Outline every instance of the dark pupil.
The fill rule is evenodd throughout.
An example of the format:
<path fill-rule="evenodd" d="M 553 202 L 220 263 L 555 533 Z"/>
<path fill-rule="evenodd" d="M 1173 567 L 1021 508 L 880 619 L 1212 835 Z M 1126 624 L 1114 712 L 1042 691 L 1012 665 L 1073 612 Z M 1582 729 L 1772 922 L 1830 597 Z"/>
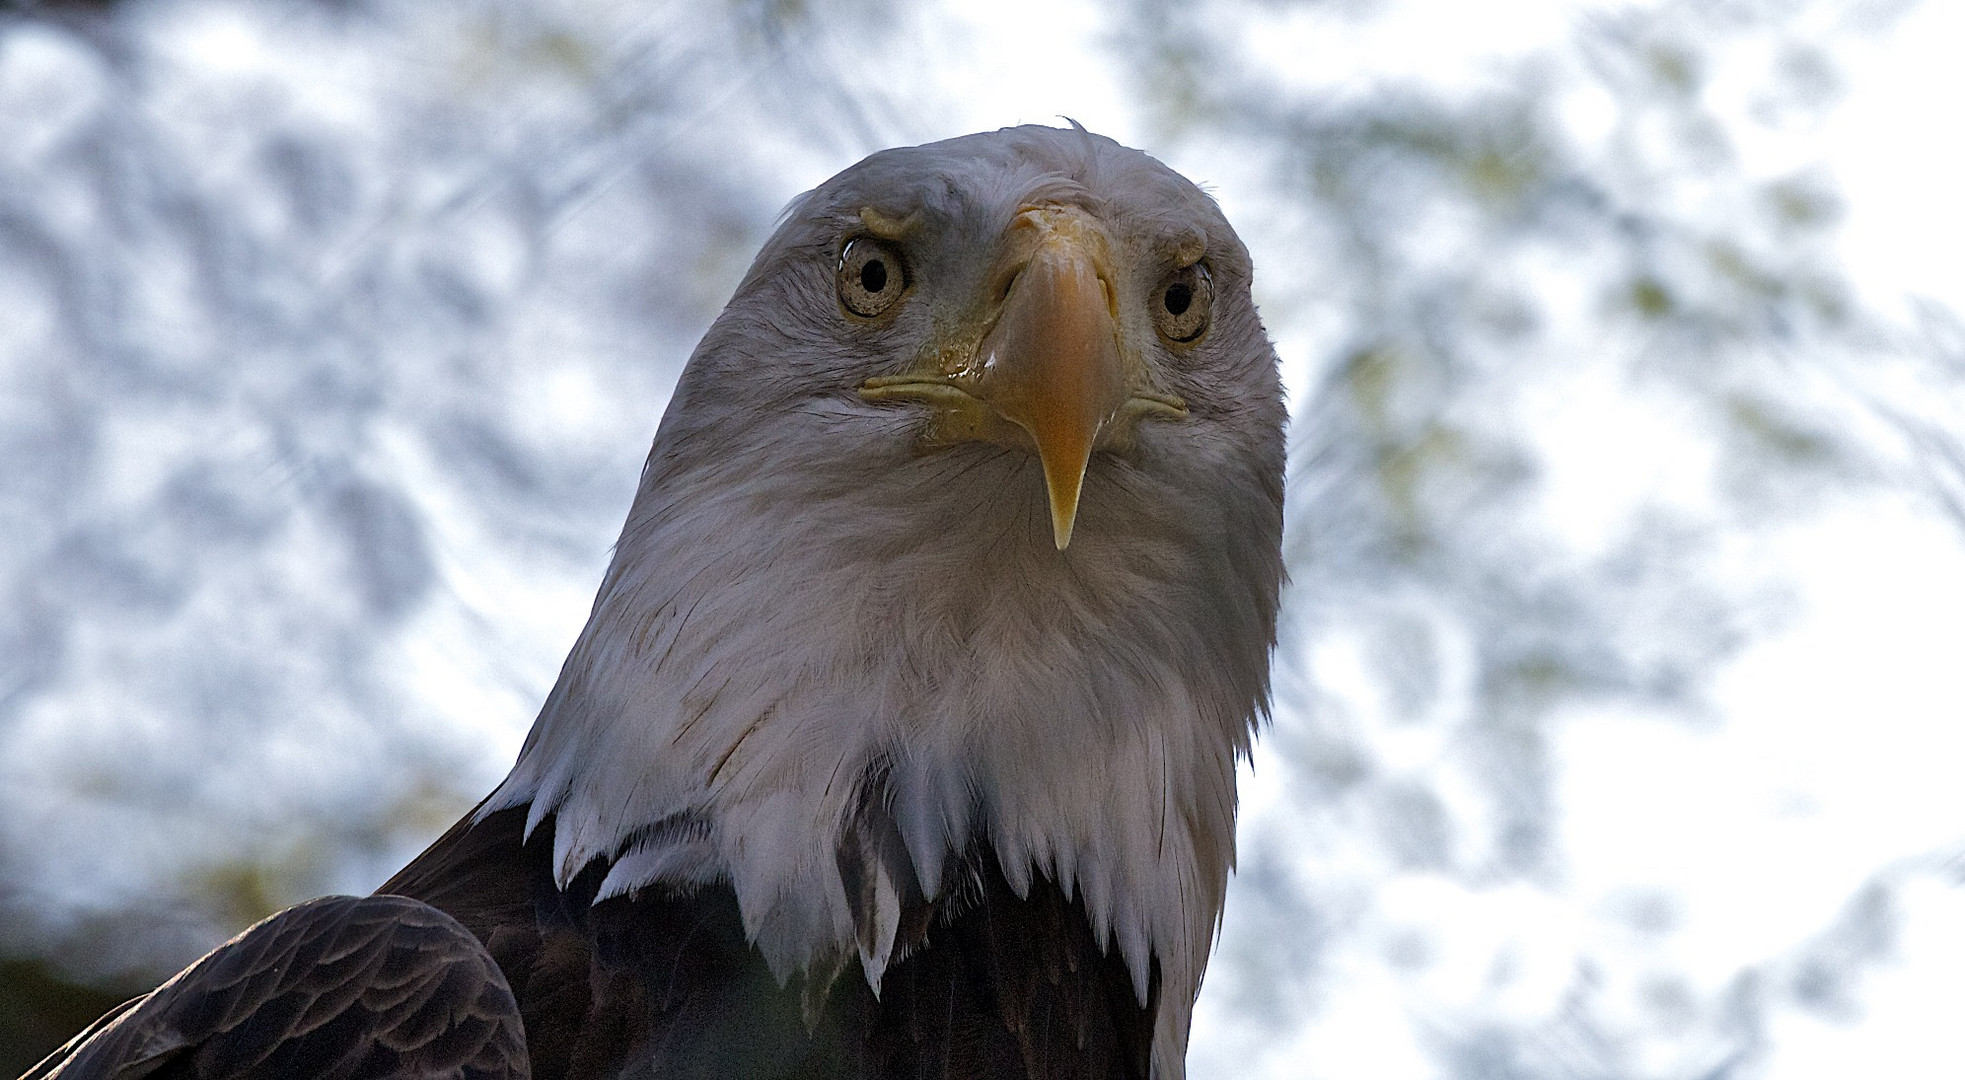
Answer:
<path fill-rule="evenodd" d="M 860 272 L 860 284 L 865 291 L 876 294 L 884 290 L 888 277 L 888 272 L 884 262 L 878 259 L 873 259 L 864 264 Z"/>
<path fill-rule="evenodd" d="M 1169 313 L 1176 316 L 1183 314 L 1190 306 L 1192 299 L 1192 290 L 1189 285 L 1182 283 L 1176 283 L 1169 286 L 1166 291 L 1164 301 L 1164 306 Z"/>

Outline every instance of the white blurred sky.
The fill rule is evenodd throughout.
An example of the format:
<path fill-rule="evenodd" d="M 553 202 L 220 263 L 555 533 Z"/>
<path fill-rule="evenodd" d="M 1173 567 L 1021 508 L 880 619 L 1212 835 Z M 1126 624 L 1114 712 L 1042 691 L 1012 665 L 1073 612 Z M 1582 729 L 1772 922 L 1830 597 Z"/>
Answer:
<path fill-rule="evenodd" d="M 1700 995 L 1717 995 L 1739 970 L 1767 964 L 1823 928 L 1877 868 L 1965 843 L 1959 766 L 1965 750 L 1965 552 L 1956 523 L 1896 498 L 1870 497 L 1800 521 L 1738 557 L 1746 571 L 1780 578 L 1796 591 L 1792 620 L 1725 668 L 1714 694 L 1724 723 L 1702 729 L 1624 715 L 1576 716 L 1561 737 L 1563 879 L 1552 894 L 1520 884 L 1483 894 L 1425 879 L 1402 880 L 1380 893 L 1382 933 L 1349 936 L 1374 949 L 1405 925 L 1433 926 L 1449 949 L 1417 984 L 1387 977 L 1382 959 L 1335 956 L 1336 990 L 1292 1054 L 1239 1063 L 1231 1017 L 1206 992 L 1194 1041 L 1197 1073 L 1372 1078 L 1429 1075 L 1435 1063 L 1419 1053 L 1431 1009 L 1555 1012 L 1579 954 L 1616 954 L 1630 932 L 1604 910 L 1622 896 L 1658 889 L 1676 895 L 1680 921 L 1663 948 Z M 1732 133 L 1748 175 L 1771 177 L 1822 167 L 1847 201 L 1840 242 L 1848 274 L 1867 307 L 1908 322 L 1914 296 L 1965 309 L 1965 142 L 1955 137 L 1965 89 L 1965 4 L 1929 0 L 1880 34 L 1798 24 L 1797 33 L 1829 33 L 1846 94 L 1823 121 L 1766 129 L 1736 115 Z M 1902 935 L 1895 954 L 1862 983 L 1859 1015 L 1839 1021 L 1789 1008 L 1772 1019 L 1767 1077 L 1965 1076 L 1955 1012 L 1965 1000 L 1965 892 L 1922 880 L 1900 891 Z M 942 100 L 969 103 L 944 134 L 1068 116 L 1125 142 L 1152 143 L 1100 43 L 1107 25 L 1092 5 L 1051 0 L 991 0 L 962 6 L 962 22 L 919 31 Z M 1504 61 L 1562 42 L 1590 13 L 1620 6 L 1541 0 L 1496 5 L 1410 0 L 1372 18 L 1278 17 L 1244 36 L 1254 52 L 1319 92 L 1344 94 L 1389 78 L 1460 86 L 1484 80 Z M 1665 424 L 1616 386 L 1575 385 L 1544 445 L 1557 465 L 1548 478 L 1557 531 L 1599 532 L 1607 515 L 1702 473 L 1704 461 L 1636 459 L 1629 448 L 1658 441 L 1603 437 Z M 1174 159 L 1170 162 L 1202 181 L 1216 180 L 1232 218 L 1241 197 L 1221 163 Z M 1300 381 L 1308 370 L 1310 342 L 1283 335 L 1285 366 Z M 1526 973 L 1497 987 L 1494 966 L 1511 950 Z M 1255 815 L 1269 804 L 1259 759 L 1246 806 Z M 1259 268 L 1288 256 L 1247 235 Z M 1641 1068 L 1679 1074 L 1702 1064 L 1640 1059 Z M 1715 69 L 1712 93 L 1724 98 L 1737 71 Z"/>

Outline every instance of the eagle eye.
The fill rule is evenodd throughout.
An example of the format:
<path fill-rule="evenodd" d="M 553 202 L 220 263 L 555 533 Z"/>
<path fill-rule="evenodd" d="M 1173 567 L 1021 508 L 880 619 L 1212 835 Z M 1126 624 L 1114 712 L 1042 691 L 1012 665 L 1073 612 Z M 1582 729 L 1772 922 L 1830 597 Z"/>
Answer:
<path fill-rule="evenodd" d="M 859 237 L 848 242 L 840 253 L 837 269 L 837 291 L 841 304 L 854 315 L 869 318 L 882 314 L 898 301 L 908 285 L 905 264 L 898 249 L 891 243 L 868 237 Z"/>
<path fill-rule="evenodd" d="M 1198 262 L 1173 272 L 1156 290 L 1150 305 L 1157 332 L 1170 343 L 1185 344 L 1197 341 L 1208 329 L 1212 309 L 1213 293 L 1211 279 L 1204 264 Z"/>

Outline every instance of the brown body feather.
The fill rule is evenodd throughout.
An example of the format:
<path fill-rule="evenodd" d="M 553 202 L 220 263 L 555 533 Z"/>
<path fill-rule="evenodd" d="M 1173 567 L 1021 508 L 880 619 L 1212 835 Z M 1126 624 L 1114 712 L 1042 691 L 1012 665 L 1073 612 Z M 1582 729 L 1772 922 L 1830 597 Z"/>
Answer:
<path fill-rule="evenodd" d="M 517 1006 L 501 971 L 460 923 L 425 904 L 394 896 L 334 897 L 313 900 L 264 920 L 153 991 L 112 1012 L 24 1076 L 23 1080 L 139 1080 L 520 1080 L 529 1075 Z"/>
<path fill-rule="evenodd" d="M 941 900 L 903 913 L 909 952 L 888 969 L 877 998 L 855 970 L 814 989 L 803 974 L 782 987 L 745 934 L 735 895 L 723 884 L 592 901 L 605 866 L 590 866 L 564 891 L 552 883 L 549 841 L 523 841 L 523 807 L 460 822 L 370 898 L 329 897 L 289 909 L 252 928 L 163 986 L 104 1018 L 24 1079 L 345 1080 L 534 1080 L 932 1077 L 1144 1080 L 1149 1076 L 1157 975 L 1145 1006 L 1137 1000 L 1123 959 L 1096 942 L 1084 905 L 1041 876 L 1018 898 L 986 851 L 953 865 Z"/>
<path fill-rule="evenodd" d="M 688 893 L 651 889 L 590 904 L 605 867 L 590 866 L 564 891 L 554 888 L 545 828 L 533 843 L 523 843 L 523 807 L 461 822 L 382 889 L 422 900 L 451 914 L 479 937 L 509 977 L 524 1020 L 536 1080 L 587 1080 L 600 1077 L 918 1077 L 1141 1078 L 1148 1077 L 1155 1002 L 1138 1003 L 1123 961 L 1098 945 L 1083 906 L 1040 877 L 1022 899 L 1013 893 L 991 855 L 977 854 L 956 867 L 940 902 L 907 912 L 916 947 L 887 971 L 878 999 L 856 972 L 845 973 L 819 994 L 808 994 L 804 975 L 781 987 L 745 936 L 736 900 L 726 885 L 707 885 Z"/>

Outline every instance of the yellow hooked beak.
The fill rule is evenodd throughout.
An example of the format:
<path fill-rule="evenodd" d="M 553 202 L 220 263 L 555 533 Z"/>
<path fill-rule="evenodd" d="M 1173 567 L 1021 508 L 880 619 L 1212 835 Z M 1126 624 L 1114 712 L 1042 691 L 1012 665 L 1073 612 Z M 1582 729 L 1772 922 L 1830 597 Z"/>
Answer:
<path fill-rule="evenodd" d="M 1104 231 L 1090 214 L 1076 208 L 1048 206 L 1025 209 L 1005 232 L 1003 267 L 989 281 L 1011 280 L 980 341 L 970 348 L 932 350 L 927 359 L 931 372 L 870 379 L 861 390 L 866 400 L 922 400 L 937 407 L 938 416 L 923 444 L 931 449 L 970 439 L 1035 448 L 1043 467 L 1056 547 L 1063 551 L 1071 541 L 1084 478 L 1093 450 L 1144 415 L 1185 416 L 1181 400 L 1153 389 L 1134 350 L 1126 348 L 1118 323 Z"/>

